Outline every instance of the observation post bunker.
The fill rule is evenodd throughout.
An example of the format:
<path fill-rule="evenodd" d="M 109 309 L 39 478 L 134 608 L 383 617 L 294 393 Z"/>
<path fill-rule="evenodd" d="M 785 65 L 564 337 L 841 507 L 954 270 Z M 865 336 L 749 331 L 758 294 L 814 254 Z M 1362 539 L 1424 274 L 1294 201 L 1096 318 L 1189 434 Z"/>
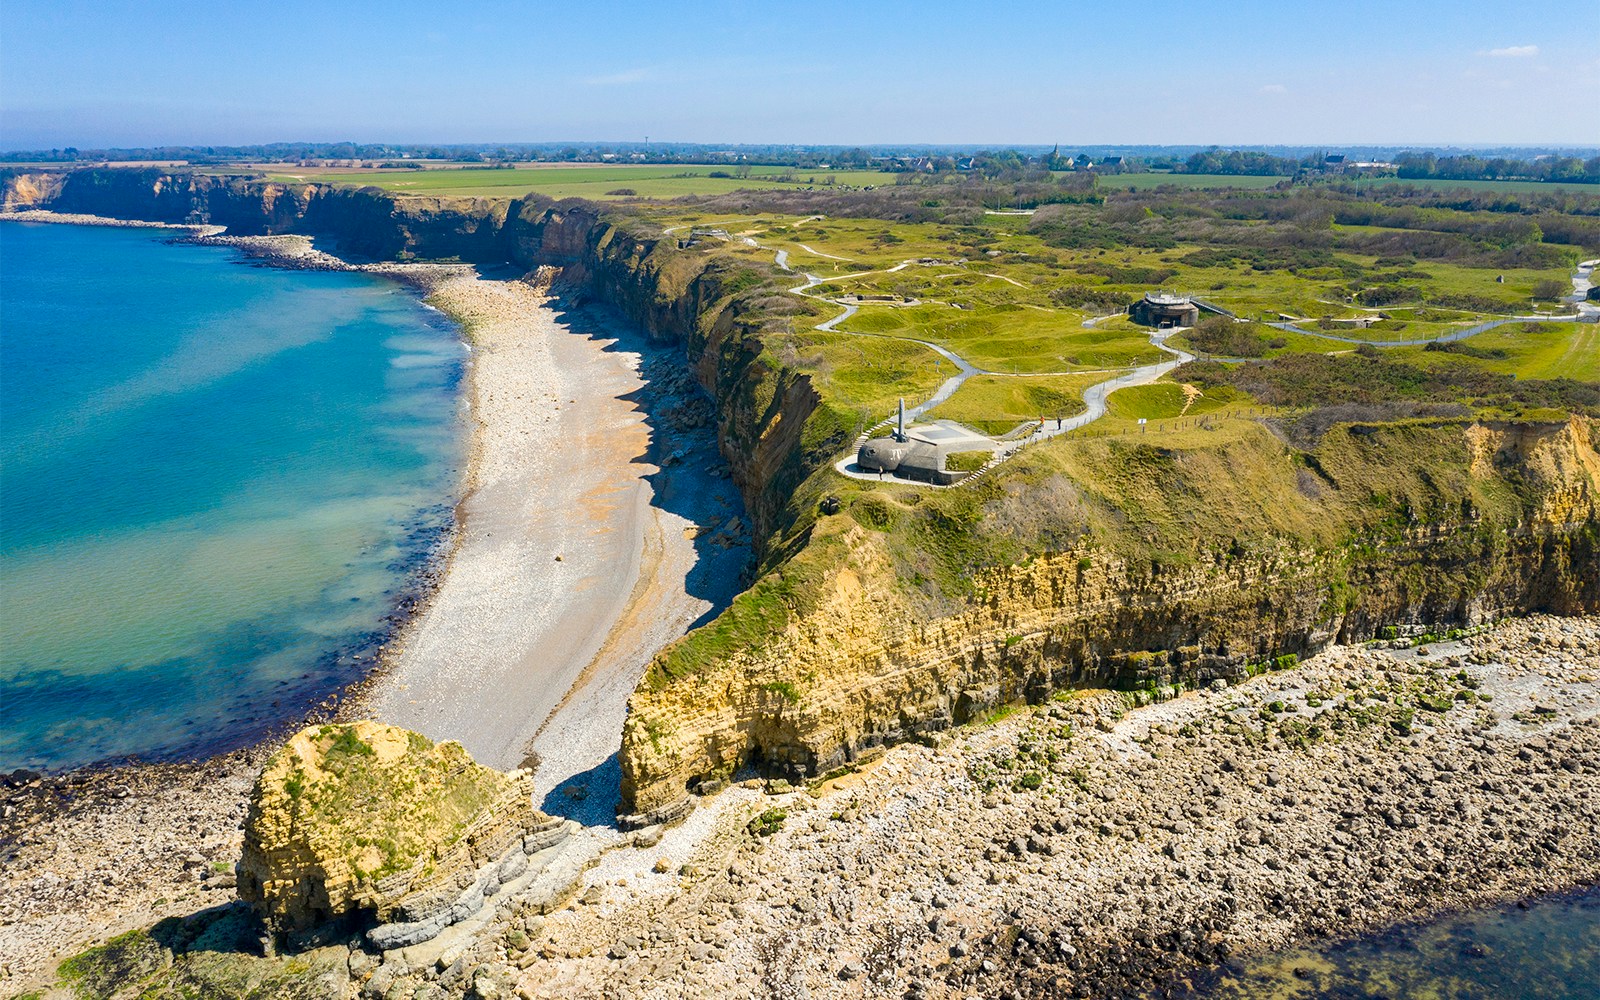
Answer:
<path fill-rule="evenodd" d="M 969 471 L 947 470 L 945 464 L 948 455 L 976 451 L 993 452 L 996 442 L 953 421 L 942 420 L 923 425 L 908 426 L 905 421 L 904 406 L 902 401 L 896 429 L 891 435 L 868 440 L 859 447 L 856 464 L 861 471 L 892 475 L 898 478 L 922 481 L 938 485 L 950 485 L 971 475 Z"/>
<path fill-rule="evenodd" d="M 1188 296 L 1162 292 L 1147 292 L 1140 300 L 1129 306 L 1128 313 L 1134 323 L 1157 328 L 1192 326 L 1199 320 L 1199 309 Z"/>

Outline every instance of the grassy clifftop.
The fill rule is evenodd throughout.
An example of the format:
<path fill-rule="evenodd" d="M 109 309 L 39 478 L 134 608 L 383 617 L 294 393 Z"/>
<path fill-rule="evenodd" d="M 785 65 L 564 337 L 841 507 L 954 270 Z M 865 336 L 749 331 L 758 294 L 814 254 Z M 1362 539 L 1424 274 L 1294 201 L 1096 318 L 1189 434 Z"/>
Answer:
<path fill-rule="evenodd" d="M 641 811 L 668 807 L 701 782 L 752 764 L 768 775 L 796 781 L 858 759 L 876 746 L 965 722 L 1015 700 L 1038 700 L 1065 686 L 1088 683 L 1138 687 L 1234 680 L 1285 655 L 1312 653 L 1330 641 L 1372 639 L 1387 626 L 1450 627 L 1535 608 L 1573 614 L 1600 606 L 1599 468 L 1596 422 L 1582 417 L 1556 422 L 1427 421 L 1339 425 L 1308 449 L 1291 446 L 1264 424 L 1242 420 L 1153 446 L 1130 436 L 1058 441 L 1033 450 L 992 481 L 953 491 L 838 483 L 843 509 L 813 523 L 809 546 L 739 599 L 724 617 L 664 653 L 632 702 L 622 751 L 626 790 Z"/>

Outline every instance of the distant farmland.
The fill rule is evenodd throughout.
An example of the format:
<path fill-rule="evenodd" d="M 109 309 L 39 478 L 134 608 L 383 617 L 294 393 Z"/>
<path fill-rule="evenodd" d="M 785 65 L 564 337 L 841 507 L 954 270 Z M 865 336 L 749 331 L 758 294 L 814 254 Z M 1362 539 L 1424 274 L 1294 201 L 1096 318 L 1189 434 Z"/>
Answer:
<path fill-rule="evenodd" d="M 873 186 L 893 184 L 896 175 L 877 171 L 840 171 L 753 165 L 747 178 L 735 177 L 733 169 L 700 164 L 670 165 L 627 165 L 539 166 L 504 169 L 466 168 L 425 169 L 351 169 L 301 173 L 272 173 L 273 179 L 379 187 L 401 194 L 435 196 L 515 197 L 534 192 L 555 198 L 578 197 L 594 200 L 613 200 L 626 197 L 669 198 L 695 194 L 720 194 L 742 189 L 773 189 L 828 185 Z"/>

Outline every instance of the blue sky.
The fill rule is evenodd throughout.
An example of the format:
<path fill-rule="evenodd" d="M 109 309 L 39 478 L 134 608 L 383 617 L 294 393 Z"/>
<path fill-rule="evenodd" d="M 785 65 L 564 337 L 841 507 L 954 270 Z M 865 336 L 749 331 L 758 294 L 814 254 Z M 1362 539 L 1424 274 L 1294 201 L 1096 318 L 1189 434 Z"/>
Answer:
<path fill-rule="evenodd" d="M 1590 4 L 1539 0 L 1350 0 L 1312 5 L 1291 0 L 1039 2 L 925 0 L 921 3 L 578 0 L 566 3 L 312 2 L 5 0 L 0 29 L 0 146 L 7 148 L 324 140 L 416 142 L 548 141 L 564 139 L 830 143 L 1534 143 L 1600 145 L 1600 29 Z"/>

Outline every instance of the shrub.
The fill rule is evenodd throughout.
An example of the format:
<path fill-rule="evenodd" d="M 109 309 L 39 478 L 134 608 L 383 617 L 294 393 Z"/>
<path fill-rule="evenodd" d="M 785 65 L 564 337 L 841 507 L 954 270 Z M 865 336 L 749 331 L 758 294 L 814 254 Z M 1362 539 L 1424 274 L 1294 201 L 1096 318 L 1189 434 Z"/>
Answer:
<path fill-rule="evenodd" d="M 1050 291 L 1050 300 L 1063 308 L 1081 309 L 1109 313 L 1124 310 L 1134 301 L 1134 296 L 1091 285 L 1081 284 L 1070 284 Z"/>
<path fill-rule="evenodd" d="M 793 684 L 789 682 L 770 682 L 761 686 L 764 691 L 780 695 L 784 700 L 792 704 L 797 703 L 800 699 L 799 693 Z"/>
<path fill-rule="evenodd" d="M 1266 329 L 1254 323 L 1241 323 L 1224 316 L 1206 316 L 1197 323 L 1195 327 L 1184 335 L 1189 344 L 1202 353 L 1224 357 L 1261 357 L 1276 344 L 1282 346 L 1282 338 L 1267 336 Z"/>
<path fill-rule="evenodd" d="M 1502 360 L 1510 356 L 1504 348 L 1480 348 L 1461 341 L 1446 342 L 1434 341 L 1425 345 L 1424 351 L 1451 353 L 1469 357 L 1491 360 Z"/>
<path fill-rule="evenodd" d="M 360 756 L 374 756 L 374 750 L 357 736 L 353 727 L 345 727 L 329 748 L 329 754 L 337 753 Z"/>
<path fill-rule="evenodd" d="M 1568 379 L 1520 379 L 1463 362 L 1450 362 L 1421 367 L 1390 359 L 1370 345 L 1363 345 L 1350 355 L 1292 354 L 1230 366 L 1214 362 L 1190 362 L 1172 374 L 1173 379 L 1199 384 L 1203 389 L 1229 385 L 1270 406 L 1301 406 L 1313 400 L 1325 407 L 1347 404 L 1380 405 L 1403 403 L 1420 406 L 1455 403 L 1508 408 L 1543 407 L 1600 416 L 1600 385 Z"/>
<path fill-rule="evenodd" d="M 1536 283 L 1533 289 L 1534 298 L 1542 300 L 1557 300 L 1570 292 L 1571 286 L 1567 283 L 1553 279 L 1543 279 Z"/>
<path fill-rule="evenodd" d="M 759 837 L 769 837 L 781 830 L 787 817 L 786 811 L 780 808 L 774 807 L 764 811 L 758 816 L 750 821 L 747 828 L 752 835 Z"/>

